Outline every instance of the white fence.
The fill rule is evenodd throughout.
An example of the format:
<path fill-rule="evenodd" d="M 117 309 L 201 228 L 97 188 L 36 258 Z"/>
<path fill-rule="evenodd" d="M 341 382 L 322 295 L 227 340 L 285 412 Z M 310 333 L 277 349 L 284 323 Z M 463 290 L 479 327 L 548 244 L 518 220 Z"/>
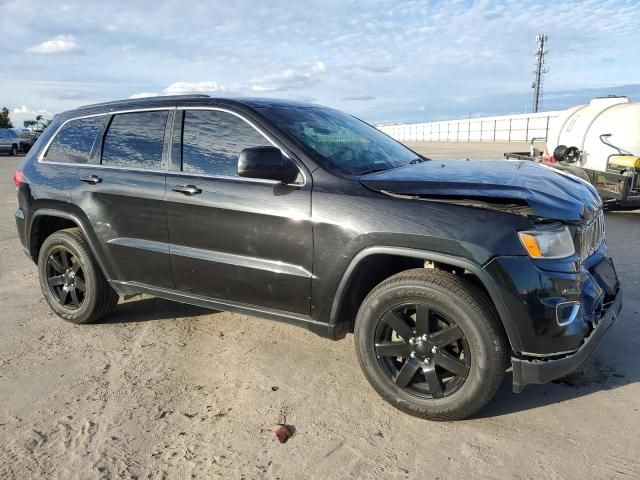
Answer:
<path fill-rule="evenodd" d="M 409 124 L 396 124 L 376 125 L 379 129 L 399 141 L 466 142 L 519 142 L 530 141 L 534 138 L 547 139 L 550 126 L 555 118 L 562 112 L 559 111 L 490 117 Z"/>

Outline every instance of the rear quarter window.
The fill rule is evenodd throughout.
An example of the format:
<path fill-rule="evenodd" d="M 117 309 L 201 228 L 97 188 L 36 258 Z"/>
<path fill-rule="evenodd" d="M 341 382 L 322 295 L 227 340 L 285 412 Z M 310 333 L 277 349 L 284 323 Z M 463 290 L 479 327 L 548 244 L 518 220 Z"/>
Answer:
<path fill-rule="evenodd" d="M 49 146 L 45 154 L 44 159 L 49 162 L 70 163 L 87 163 L 97 136 L 100 130 L 104 120 L 104 116 L 99 116 L 80 119 L 72 120 L 65 124 L 57 134 Z"/>

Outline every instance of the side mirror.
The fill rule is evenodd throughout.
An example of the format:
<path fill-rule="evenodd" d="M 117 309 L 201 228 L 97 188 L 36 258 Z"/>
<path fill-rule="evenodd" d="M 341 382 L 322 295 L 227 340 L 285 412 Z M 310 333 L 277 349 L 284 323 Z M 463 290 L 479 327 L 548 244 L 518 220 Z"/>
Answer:
<path fill-rule="evenodd" d="M 253 147 L 242 150 L 239 156 L 237 169 L 238 175 L 242 177 L 275 180 L 284 183 L 290 183 L 294 181 L 299 173 L 297 166 L 283 155 L 279 148 L 271 146 L 263 146 L 259 147 Z"/>

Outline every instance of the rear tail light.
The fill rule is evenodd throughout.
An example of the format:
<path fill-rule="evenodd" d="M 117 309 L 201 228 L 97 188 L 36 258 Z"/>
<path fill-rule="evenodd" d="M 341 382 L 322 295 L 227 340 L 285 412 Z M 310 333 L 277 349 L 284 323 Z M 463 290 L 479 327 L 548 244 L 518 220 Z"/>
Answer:
<path fill-rule="evenodd" d="M 24 174 L 22 170 L 16 170 L 14 173 L 14 177 L 13 177 L 16 188 L 18 188 L 22 185 L 24 177 Z"/>

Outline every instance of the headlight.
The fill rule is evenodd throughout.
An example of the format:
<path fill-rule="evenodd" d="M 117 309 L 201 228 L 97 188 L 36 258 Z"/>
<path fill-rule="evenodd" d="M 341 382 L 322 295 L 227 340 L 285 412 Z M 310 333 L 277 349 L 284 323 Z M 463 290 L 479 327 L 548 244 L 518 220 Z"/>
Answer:
<path fill-rule="evenodd" d="M 517 233 L 521 242 L 528 254 L 533 258 L 563 258 L 571 256 L 575 254 L 575 249 L 572 236 L 568 228 L 564 227 L 547 230 L 522 231 Z"/>

